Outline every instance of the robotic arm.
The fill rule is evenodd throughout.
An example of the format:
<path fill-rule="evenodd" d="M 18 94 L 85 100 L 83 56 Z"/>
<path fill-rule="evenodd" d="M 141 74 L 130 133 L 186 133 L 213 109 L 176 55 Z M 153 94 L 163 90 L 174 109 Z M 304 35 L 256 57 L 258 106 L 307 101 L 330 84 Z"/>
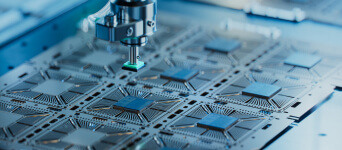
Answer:
<path fill-rule="evenodd" d="M 156 15 L 157 11 L 156 0 L 110 0 L 105 7 L 96 14 L 102 13 L 105 14 L 95 19 L 96 25 L 96 37 L 110 42 L 119 41 L 124 45 L 130 47 L 129 56 L 129 61 L 123 65 L 123 69 L 137 72 L 141 68 L 145 66 L 144 62 L 139 61 L 139 47 L 144 46 L 147 42 L 147 37 L 152 35 L 156 30 Z"/>

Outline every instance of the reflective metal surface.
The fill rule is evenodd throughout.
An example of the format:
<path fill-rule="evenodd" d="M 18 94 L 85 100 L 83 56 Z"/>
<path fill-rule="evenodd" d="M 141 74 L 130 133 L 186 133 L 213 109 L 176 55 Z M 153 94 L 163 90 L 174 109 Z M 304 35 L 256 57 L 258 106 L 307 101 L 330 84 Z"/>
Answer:
<path fill-rule="evenodd" d="M 265 149 L 272 150 L 300 149 L 322 150 L 329 149 L 333 150 L 338 149 L 342 146 L 339 138 L 342 133 L 342 131 L 338 129 L 342 124 L 342 120 L 339 116 L 342 112 L 341 108 L 342 104 L 341 100 L 342 96 L 342 92 L 337 90 L 324 104 L 316 110 L 310 115 L 299 123 L 294 125 L 294 128 L 290 130 L 285 134 L 268 147 Z"/>
<path fill-rule="evenodd" d="M 340 126 L 342 122 L 339 118 L 342 81 L 341 40 L 341 27 L 318 23 L 310 20 L 304 20 L 299 23 L 250 15 L 246 15 L 242 10 L 242 5 L 235 5 L 233 9 L 177 0 L 160 0 L 159 5 L 162 10 L 158 17 L 158 31 L 149 37 L 134 39 L 124 39 L 121 43 L 104 41 L 95 37 L 95 28 L 86 25 L 89 19 L 74 21 L 82 25 L 75 35 L 76 26 L 69 27 L 73 17 L 67 17 L 42 27 L 41 34 L 32 34 L 22 39 L 15 40 L 16 45 L 9 44 L 0 54 L 3 62 L 25 60 L 39 53 L 39 55 L 18 67 L 13 67 L 9 73 L 6 63 L 6 74 L 0 77 L 0 119 L 8 122 L 0 122 L 0 149 L 162 149 L 333 149 L 339 149 Z M 139 50 L 145 65 L 139 72 L 130 72 L 122 69 L 122 64 L 128 60 L 133 63 L 138 62 Z M 40 12 L 41 5 L 46 5 L 54 0 L 49 0 L 35 7 L 31 5 L 26 11 Z M 121 22 L 108 15 L 105 26 L 113 26 Z M 124 31 L 122 35 L 134 35 L 133 29 Z M 144 47 L 131 46 L 132 43 L 146 43 Z M 47 39 L 60 39 L 64 41 L 57 44 Z M 49 34 L 45 39 L 39 38 L 44 32 Z M 126 0 L 122 3 L 140 2 L 135 0 Z M 72 34 L 71 38 L 65 38 L 64 33 Z M 120 18 L 132 18 L 121 14 Z M 153 22 L 145 22 L 149 26 L 153 26 Z M 130 50 L 125 47 L 131 45 Z M 226 121 L 219 120 L 226 117 Z M 251 87 L 259 89 L 254 91 Z M 226 3 L 229 8 L 231 3 Z"/>
<path fill-rule="evenodd" d="M 115 0 L 111 1 L 102 9 L 107 12 L 103 12 L 104 16 L 95 16 L 99 14 L 98 13 L 94 16 L 96 19 L 96 37 L 110 42 L 119 41 L 123 44 L 133 48 L 129 52 L 130 57 L 129 61 L 131 65 L 136 65 L 138 57 L 138 47 L 143 46 L 147 43 L 147 36 L 151 36 L 156 30 L 156 22 L 157 4 L 156 0 L 136 0 L 132 1 L 128 0 Z"/>

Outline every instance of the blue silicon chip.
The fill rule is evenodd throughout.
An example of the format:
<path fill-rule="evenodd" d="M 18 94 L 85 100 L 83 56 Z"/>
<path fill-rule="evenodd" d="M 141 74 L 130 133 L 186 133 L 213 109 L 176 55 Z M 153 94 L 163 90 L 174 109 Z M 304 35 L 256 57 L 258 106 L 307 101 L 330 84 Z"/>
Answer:
<path fill-rule="evenodd" d="M 165 71 L 161 74 L 161 78 L 164 78 L 172 80 L 180 81 L 184 82 L 189 80 L 195 76 L 199 73 L 199 70 L 191 69 L 180 68 L 174 67 L 175 68 L 171 68 Z"/>
<path fill-rule="evenodd" d="M 237 40 L 233 39 L 232 39 L 217 38 L 213 40 L 205 45 L 205 49 L 208 50 L 216 51 L 218 52 L 227 53 L 239 48 L 241 46 L 241 42 Z"/>
<path fill-rule="evenodd" d="M 267 99 L 273 96 L 278 93 L 281 89 L 282 88 L 274 85 L 272 85 L 258 82 L 254 82 L 256 83 L 253 83 L 247 87 L 242 91 L 242 94 L 250 96 L 253 96 L 263 98 L 267 98 Z"/>
<path fill-rule="evenodd" d="M 138 112 L 140 112 L 152 104 L 155 101 L 151 100 L 145 99 L 132 96 L 127 96 L 121 99 L 121 100 L 114 104 L 114 108 L 121 109 L 129 111 Z"/>
<path fill-rule="evenodd" d="M 322 58 L 319 56 L 314 55 L 310 54 L 301 53 L 297 52 L 289 56 L 284 62 L 285 64 L 295 66 L 306 68 L 311 68 L 321 61 Z"/>
<path fill-rule="evenodd" d="M 209 114 L 205 117 L 201 119 L 201 120 L 197 122 L 197 125 L 198 127 L 209 128 L 209 129 L 223 131 L 227 129 L 233 125 L 238 121 L 238 118 L 227 116 L 219 114 L 212 113 L 210 114 Z"/>

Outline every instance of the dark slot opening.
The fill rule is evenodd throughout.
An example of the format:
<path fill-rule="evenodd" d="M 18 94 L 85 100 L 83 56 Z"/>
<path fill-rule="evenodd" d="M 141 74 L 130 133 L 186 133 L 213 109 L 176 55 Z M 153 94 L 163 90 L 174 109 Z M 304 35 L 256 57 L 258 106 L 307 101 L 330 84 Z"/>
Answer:
<path fill-rule="evenodd" d="M 177 115 L 173 114 L 169 116 L 168 119 L 172 119 Z"/>
<path fill-rule="evenodd" d="M 205 96 L 209 94 L 208 92 L 205 92 L 201 94 L 201 96 Z"/>
<path fill-rule="evenodd" d="M 177 110 L 175 113 L 175 114 L 179 114 L 184 111 L 181 109 Z"/>
<path fill-rule="evenodd" d="M 268 129 L 271 125 L 272 124 L 268 124 L 262 128 L 264 130 Z"/>
<path fill-rule="evenodd" d="M 187 104 L 192 105 L 194 104 L 198 101 L 193 100 L 191 101 Z"/>
<path fill-rule="evenodd" d="M 79 106 L 75 106 L 70 109 L 71 110 L 75 110 L 79 108 Z"/>
<path fill-rule="evenodd" d="M 26 76 L 27 75 L 29 74 L 26 73 L 21 74 L 23 75 L 18 76 L 18 78 L 22 78 Z"/>
<path fill-rule="evenodd" d="M 156 129 L 162 126 L 162 124 L 158 124 L 153 127 L 156 128 Z"/>
<path fill-rule="evenodd" d="M 300 102 L 296 102 L 296 103 L 291 106 L 291 107 L 295 108 L 302 103 Z"/>

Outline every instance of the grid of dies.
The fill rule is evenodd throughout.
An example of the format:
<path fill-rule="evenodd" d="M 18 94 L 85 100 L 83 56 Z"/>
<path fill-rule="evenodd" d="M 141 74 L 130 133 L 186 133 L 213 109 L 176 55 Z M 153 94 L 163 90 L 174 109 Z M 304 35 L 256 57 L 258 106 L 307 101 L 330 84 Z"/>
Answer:
<path fill-rule="evenodd" d="M 177 45 L 170 45 L 176 49 L 168 49 L 163 46 L 171 44 L 188 27 L 162 24 L 160 31 L 150 38 L 150 44 L 145 47 L 141 56 L 156 54 L 148 62 L 144 69 L 135 74 L 131 73 L 128 80 L 116 78 L 128 56 L 128 50 L 118 44 L 108 44 L 96 40 L 87 42 L 83 47 L 67 55 L 63 55 L 51 63 L 55 70 L 42 70 L 12 86 L 4 90 L 4 95 L 14 98 L 18 98 L 49 106 L 58 107 L 56 114 L 65 113 L 66 117 L 34 136 L 33 145 L 38 148 L 75 149 L 102 149 L 122 147 L 142 131 L 155 133 L 133 144 L 143 149 L 221 149 L 228 148 L 263 127 L 272 119 L 268 114 L 277 116 L 277 112 L 282 112 L 289 106 L 300 99 L 301 95 L 314 88 L 315 83 L 304 78 L 316 76 L 322 77 L 333 68 L 334 62 L 330 59 L 311 50 L 305 50 L 290 46 L 281 45 L 285 50 L 280 50 L 274 57 L 263 60 L 250 71 L 234 75 L 214 90 L 210 90 L 210 95 L 199 95 L 206 89 L 221 79 L 230 75 L 232 70 L 238 68 L 245 70 L 250 68 L 244 64 L 250 61 L 255 62 L 254 57 L 260 57 L 268 51 L 272 51 L 276 42 L 259 35 L 252 33 L 232 31 L 221 33 L 206 31 L 200 31 L 199 37 L 184 47 L 178 49 Z M 50 115 L 45 111 L 35 111 L 18 106 L 0 103 L 0 117 L 9 122 L 0 123 L 2 129 L 0 138 L 15 137 L 17 133 L 28 129 Z M 112 86 L 103 87 L 102 91 L 99 96 L 92 92 L 102 85 L 107 84 L 107 81 L 112 82 Z M 68 73 L 87 75 L 96 75 L 98 79 L 75 76 Z M 221 105 L 221 101 L 238 104 L 237 108 Z M 286 72 L 289 76 L 271 74 L 275 72 Z M 186 97 L 190 95 L 192 99 L 199 100 L 196 104 Z M 261 110 L 271 111 L 266 114 L 255 112 Z M 132 126 L 139 127 L 138 131 L 129 127 Z M 185 36 L 182 42 L 186 42 L 189 37 Z M 78 99 L 76 107 L 68 108 L 74 105 Z M 89 117 L 83 119 L 79 114 Z M 162 57 L 160 52 L 166 52 Z M 306 76 L 300 79 L 296 76 Z M 171 135 L 161 132 L 166 131 Z M 138 85 L 134 87 L 129 84 Z M 176 97 L 173 91 L 178 94 Z"/>

